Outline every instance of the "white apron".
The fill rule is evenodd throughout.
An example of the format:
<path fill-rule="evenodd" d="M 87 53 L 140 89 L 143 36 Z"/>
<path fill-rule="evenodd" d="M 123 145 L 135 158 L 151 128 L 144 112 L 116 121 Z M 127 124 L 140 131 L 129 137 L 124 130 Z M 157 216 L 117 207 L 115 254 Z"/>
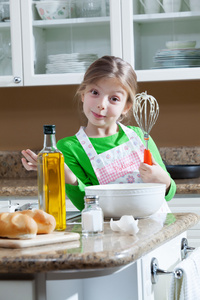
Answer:
<path fill-rule="evenodd" d="M 99 184 L 113 184 L 120 183 L 118 184 L 129 183 L 141 183 L 142 181 L 141 177 L 138 170 L 140 165 L 141 161 L 143 161 L 144 151 L 145 148 L 143 144 L 140 139 L 134 131 L 120 123 L 118 123 L 121 128 L 127 136 L 129 140 L 126 142 L 118 146 L 104 152 L 98 155 L 85 132 L 83 127 L 80 128 L 76 136 L 86 153 L 89 159 L 99 182 Z M 160 212 L 170 212 L 166 201 L 159 211 Z"/>

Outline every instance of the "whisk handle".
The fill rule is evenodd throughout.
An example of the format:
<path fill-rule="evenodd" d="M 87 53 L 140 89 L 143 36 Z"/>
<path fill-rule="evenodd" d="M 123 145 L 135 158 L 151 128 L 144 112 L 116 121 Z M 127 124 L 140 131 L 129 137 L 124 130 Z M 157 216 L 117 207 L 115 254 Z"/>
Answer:
<path fill-rule="evenodd" d="M 149 149 L 144 149 L 144 163 L 151 165 L 152 165 L 152 162 L 151 153 Z"/>

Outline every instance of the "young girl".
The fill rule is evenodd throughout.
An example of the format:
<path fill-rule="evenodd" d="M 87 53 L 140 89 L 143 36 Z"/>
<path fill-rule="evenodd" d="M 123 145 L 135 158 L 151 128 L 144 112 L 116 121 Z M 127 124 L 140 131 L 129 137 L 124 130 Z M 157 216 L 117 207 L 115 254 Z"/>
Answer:
<path fill-rule="evenodd" d="M 176 189 L 176 185 L 167 172 L 158 150 L 152 138 L 149 139 L 149 148 L 152 154 L 153 165 L 148 165 L 143 163 L 144 141 L 143 132 L 137 127 L 129 126 L 125 126 L 119 122 L 131 112 L 137 87 L 136 75 L 130 64 L 117 57 L 109 56 L 104 56 L 93 63 L 86 72 L 83 80 L 77 92 L 83 104 L 83 111 L 87 119 L 86 127 L 81 127 L 77 134 L 73 136 L 61 139 L 57 144 L 58 149 L 63 153 L 65 160 L 65 173 L 66 193 L 68 197 L 76 207 L 81 211 L 84 207 L 85 186 L 102 184 L 143 182 L 148 183 L 161 183 L 166 184 L 166 201 L 169 201 L 174 196 Z M 22 158 L 22 163 L 27 170 L 37 170 L 37 155 L 28 149 L 21 151 L 25 158 Z"/>

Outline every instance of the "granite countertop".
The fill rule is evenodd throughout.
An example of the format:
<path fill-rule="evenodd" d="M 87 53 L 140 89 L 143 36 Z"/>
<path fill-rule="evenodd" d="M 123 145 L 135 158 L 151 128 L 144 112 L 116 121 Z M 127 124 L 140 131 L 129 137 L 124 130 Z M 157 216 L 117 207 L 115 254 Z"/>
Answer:
<path fill-rule="evenodd" d="M 187 179 L 176 179 L 175 181 L 177 188 L 176 194 L 200 194 L 200 176 L 199 178 Z"/>
<path fill-rule="evenodd" d="M 37 196 L 38 191 L 37 184 L 37 178 L 4 178 L 0 180 L 0 197 L 4 196 Z M 175 180 L 177 187 L 177 189 L 176 193 L 179 194 L 200 194 L 200 178 L 195 178 L 193 179 L 183 179 Z"/>
<path fill-rule="evenodd" d="M 139 231 L 136 236 L 127 235 L 123 233 L 114 232 L 110 229 L 109 222 L 104 222 L 104 232 L 103 236 L 82 237 L 81 232 L 81 226 L 79 221 L 68 224 L 66 231 L 71 232 L 76 232 L 80 233 L 80 240 L 56 244 L 52 245 L 15 249 L 0 248 L 0 273 L 36 273 L 53 271 L 74 270 L 87 269 L 85 270 L 119 267 L 133 262 L 163 244 L 182 233 L 199 222 L 200 217 L 193 213 L 180 213 L 174 214 L 171 213 L 167 214 L 161 214 L 154 218 L 140 219 L 138 223 Z"/>
<path fill-rule="evenodd" d="M 4 178 L 0 180 L 0 196 L 6 197 L 9 196 L 36 196 L 38 195 L 37 178 L 8 178 L 4 179 Z"/>

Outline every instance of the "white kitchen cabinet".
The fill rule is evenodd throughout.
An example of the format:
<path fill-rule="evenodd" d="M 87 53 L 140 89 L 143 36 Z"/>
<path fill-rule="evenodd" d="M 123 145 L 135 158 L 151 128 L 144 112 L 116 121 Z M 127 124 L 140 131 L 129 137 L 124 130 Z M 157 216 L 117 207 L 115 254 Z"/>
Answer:
<path fill-rule="evenodd" d="M 36 300 L 35 293 L 35 280 L 0 280 L 0 300 L 14 300 L 12 299 L 19 300 L 25 299 L 28 300 Z"/>
<path fill-rule="evenodd" d="M 0 200 L 0 213 L 3 212 L 9 211 L 8 210 L 8 206 L 9 208 L 10 201 L 6 200 Z"/>
<path fill-rule="evenodd" d="M 149 14 L 144 12 L 144 8 L 141 4 L 140 0 L 122 0 L 122 28 L 123 50 L 123 58 L 131 63 L 136 72 L 138 77 L 138 81 L 154 81 L 175 80 L 196 79 L 200 79 L 200 37 L 199 33 L 200 23 L 200 10 L 191 11 L 186 3 L 190 1 L 181 1 L 181 6 L 180 11 L 176 12 L 165 13 L 161 6 L 158 13 L 153 13 Z M 163 53 L 163 49 L 166 49 L 166 41 L 196 41 L 196 50 L 172 50 Z M 158 50 L 162 50 L 162 58 L 155 63 L 154 60 L 158 58 L 156 54 Z"/>
<path fill-rule="evenodd" d="M 137 263 L 133 263 L 126 267 L 126 266 L 119 271 L 112 274 L 106 275 L 106 268 L 105 271 L 105 276 L 95 277 L 95 270 L 90 274 L 91 278 L 87 278 L 88 275 L 86 274 L 84 279 L 50 280 L 48 279 L 46 282 L 46 286 L 47 300 L 55 300 L 53 299 L 62 300 L 62 299 L 69 300 L 108 300 L 112 299 L 119 300 L 123 299 L 126 300 L 130 299 L 131 300 L 137 299 L 138 300 L 144 300 L 140 296 L 141 283 L 137 273 Z M 81 276 L 77 272 L 77 277 Z"/>
<path fill-rule="evenodd" d="M 131 63 L 137 74 L 139 81 L 149 81 L 195 79 L 200 79 L 200 59 L 194 56 L 192 68 L 186 59 L 184 65 L 177 67 L 177 61 L 171 59 L 173 66 L 169 68 L 161 67 L 154 69 L 154 57 L 158 49 L 166 48 L 165 43 L 170 40 L 196 40 L 197 55 L 198 57 L 200 44 L 199 30 L 200 26 L 200 11 L 190 11 L 183 0 L 180 12 L 164 13 L 162 7 L 159 13 L 145 14 L 139 0 L 99 0 L 101 11 L 99 17 L 86 17 L 76 13 L 67 18 L 48 20 L 42 20 L 36 9 L 37 0 L 5 0 L 10 9 L 10 22 L 3 22 L 0 18 L 0 86 L 23 86 L 77 84 L 81 82 L 85 70 L 74 65 L 73 56 L 76 52 L 85 55 L 93 54 L 95 58 L 105 55 L 113 55 L 118 56 Z M 62 58 L 57 55 L 69 54 L 73 67 L 63 62 Z M 80 5 L 84 0 L 65 1 L 74 5 Z M 1 51 L 5 52 L 1 60 Z"/>
<path fill-rule="evenodd" d="M 35 5 L 39 2 L 33 1 L 21 0 L 22 8 L 22 36 L 26 43 L 23 43 L 24 77 L 24 85 L 44 85 L 67 84 L 77 84 L 81 82 L 84 73 L 87 67 L 82 70 L 76 68 L 77 62 L 72 62 L 74 53 L 80 53 L 84 55 L 90 54 L 95 55 L 94 60 L 98 57 L 105 55 L 111 55 L 122 56 L 121 49 L 121 31 L 120 8 L 120 0 L 110 1 L 110 12 L 106 12 L 105 8 L 106 0 L 100 0 L 99 3 L 101 10 L 101 16 L 97 17 L 82 17 L 78 15 L 67 19 L 45 20 L 41 20 L 36 10 Z M 72 68 L 68 62 L 63 62 L 62 58 L 57 56 L 62 54 L 71 56 Z M 53 73 L 46 74 L 49 65 L 56 71 L 54 72 L 50 69 Z M 49 61 L 51 55 L 57 61 Z M 75 4 L 79 6 L 82 1 L 76 1 Z M 63 65 L 60 69 L 58 65 L 60 63 Z"/>
<path fill-rule="evenodd" d="M 158 267 L 163 270 L 170 272 L 174 271 L 174 269 L 179 262 L 180 264 L 181 258 L 181 242 L 183 238 L 187 238 L 187 233 L 183 233 L 178 236 L 157 248 L 146 255 L 141 259 L 141 268 L 142 280 L 143 300 L 167 300 L 171 298 L 169 298 L 170 288 L 170 283 L 172 274 L 158 275 L 156 284 L 152 283 L 152 278 L 150 270 L 151 263 L 153 258 L 156 258 L 158 263 Z"/>
<path fill-rule="evenodd" d="M 163 244 L 154 250 L 143 256 L 135 262 L 120 267 L 93 269 L 80 269 L 66 270 L 43 273 L 37 273 L 29 276 L 28 274 L 1 274 L 0 279 L 0 300 L 9 300 L 13 299 L 13 294 L 15 299 L 38 300 L 98 300 L 104 299 L 107 300 L 113 299 L 118 300 L 168 300 L 170 285 L 171 275 L 166 275 L 158 276 L 158 280 L 156 284 L 152 283 L 151 263 L 153 258 L 157 259 L 159 268 L 171 272 L 181 260 L 181 243 L 182 239 L 187 237 L 186 231 Z"/>
<path fill-rule="evenodd" d="M 115 271 L 109 273 L 106 269 L 94 270 L 83 270 L 75 272 L 67 272 L 63 271 L 62 273 L 49 273 L 45 276 L 43 275 L 38 277 L 36 281 L 38 285 L 37 291 L 45 290 L 46 296 L 45 300 L 54 300 L 55 298 L 58 300 L 94 300 L 102 300 L 100 299 L 108 300 L 112 299 L 119 300 L 168 300 L 169 298 L 171 275 L 159 276 L 157 283 L 153 284 L 151 280 L 151 262 L 153 258 L 157 259 L 160 268 L 167 271 L 173 271 L 175 267 L 181 260 L 181 244 L 182 238 L 186 238 L 186 233 L 185 232 L 167 242 L 145 255 L 134 263 L 125 266 Z M 37 294 L 37 300 L 44 300 L 43 295 Z"/>
<path fill-rule="evenodd" d="M 21 25 L 20 0 L 5 0 L 5 2 L 0 2 L 0 86 L 22 86 L 23 84 L 22 54 Z M 6 17 L 10 14 L 10 18 L 4 18 L 2 13 L 1 16 L 1 11 L 8 11 Z"/>
<path fill-rule="evenodd" d="M 10 0 L 10 22 L 0 22 L 0 33 L 6 29 L 12 48 L 12 58 L 9 64 L 10 73 L 4 77 L 3 64 L 0 73 L 0 86 L 18 86 L 23 85 L 27 86 L 36 85 L 77 84 L 81 82 L 84 73 L 87 67 L 81 68 L 86 59 L 77 66 L 77 61 L 72 62 L 74 54 L 79 53 L 86 56 L 89 55 L 91 59 L 90 63 L 98 57 L 105 55 L 113 55 L 122 57 L 121 36 L 121 0 L 99 0 L 99 6 L 101 10 L 100 16 L 96 17 L 83 17 L 74 15 L 68 18 L 48 20 L 42 20 L 37 12 L 36 5 L 40 2 L 29 0 Z M 62 55 L 68 55 L 67 59 L 71 59 L 72 67 L 62 60 L 58 62 L 58 57 L 56 57 L 56 64 L 52 73 L 47 73 L 49 63 L 49 56 Z M 72 3 L 78 4 L 83 2 L 79 0 L 65 1 L 63 3 Z M 53 2 L 48 2 L 53 6 Z"/>
<path fill-rule="evenodd" d="M 191 212 L 200 215 L 200 195 L 196 194 L 176 194 L 174 198 L 170 201 L 168 203 L 169 207 L 173 214 L 174 213 L 186 213 Z M 189 246 L 194 247 L 199 247 L 200 245 L 200 223 L 196 224 L 192 229 L 188 229 L 187 234 L 188 242 Z"/>
<path fill-rule="evenodd" d="M 16 299 L 37 300 L 94 300 L 108 300 L 112 299 L 119 300 L 167 300 L 169 292 L 171 275 L 159 276 L 157 283 L 153 284 L 151 280 L 151 262 L 154 257 L 158 260 L 159 268 L 169 271 L 173 271 L 174 267 L 181 261 L 181 240 L 187 236 L 185 232 L 167 242 L 137 260 L 137 261 L 121 267 L 94 269 L 82 269 L 51 272 L 34 274 L 32 279 L 24 280 L 24 276 L 20 281 L 20 275 L 7 274 L 10 279 L 2 280 L 6 276 L 2 274 L 0 281 L 0 300 L 11 300 L 14 294 Z"/>

